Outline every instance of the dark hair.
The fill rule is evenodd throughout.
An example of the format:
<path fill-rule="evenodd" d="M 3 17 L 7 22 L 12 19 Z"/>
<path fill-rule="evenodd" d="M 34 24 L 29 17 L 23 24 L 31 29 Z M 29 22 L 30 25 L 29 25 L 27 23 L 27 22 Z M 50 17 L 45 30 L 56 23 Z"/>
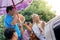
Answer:
<path fill-rule="evenodd" d="M 9 11 L 10 10 L 14 9 L 13 8 L 13 6 L 8 6 L 6 9 L 7 14 Z"/>
<path fill-rule="evenodd" d="M 5 36 L 7 40 L 12 38 L 13 34 L 15 31 L 15 30 L 11 28 L 8 28 L 4 30 L 4 36 Z"/>
<path fill-rule="evenodd" d="M 56 40 L 60 40 L 60 25 L 59 25 L 55 27 L 54 30 L 55 35 L 56 39 Z"/>

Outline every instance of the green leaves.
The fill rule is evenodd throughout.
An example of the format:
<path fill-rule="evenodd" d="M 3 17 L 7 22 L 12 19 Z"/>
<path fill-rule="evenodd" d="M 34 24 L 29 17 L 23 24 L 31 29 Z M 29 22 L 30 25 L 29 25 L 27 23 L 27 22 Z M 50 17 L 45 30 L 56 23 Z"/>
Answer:
<path fill-rule="evenodd" d="M 54 11 L 50 11 L 51 7 L 50 6 L 46 6 L 46 2 L 43 0 L 33 0 L 33 2 L 30 6 L 30 7 L 23 11 L 22 12 L 20 11 L 22 14 L 23 15 L 24 15 L 27 21 L 30 20 L 32 21 L 31 16 L 34 12 L 35 13 L 38 14 L 41 18 L 41 20 L 43 20 L 47 22 L 48 21 L 57 15 L 53 14 L 56 13 Z"/>
<path fill-rule="evenodd" d="M 4 28 L 0 28 L 0 40 L 4 40 L 5 39 L 4 35 L 3 31 L 4 33 Z"/>
<path fill-rule="evenodd" d="M 2 17 L 0 19 L 0 28 L 3 27 L 4 27 L 4 15 L 2 15 Z"/>
<path fill-rule="evenodd" d="M 51 9 L 50 6 L 46 6 L 46 2 L 43 0 L 33 0 L 32 4 L 25 10 L 21 10 L 20 13 L 21 14 L 25 17 L 26 20 L 24 20 L 28 22 L 28 21 L 32 22 L 31 14 L 32 15 L 34 13 L 38 14 L 42 21 L 43 20 L 47 22 L 51 19 L 57 15 L 54 14 L 55 12 L 49 10 Z M 3 32 L 4 28 L 4 14 L 0 19 L 0 40 L 4 40 Z M 24 29 L 25 29 L 25 28 L 24 27 Z"/>
<path fill-rule="evenodd" d="M 0 40 L 4 40 L 5 39 L 4 35 L 3 31 L 4 33 L 4 15 L 2 15 L 2 17 L 0 19 Z"/>

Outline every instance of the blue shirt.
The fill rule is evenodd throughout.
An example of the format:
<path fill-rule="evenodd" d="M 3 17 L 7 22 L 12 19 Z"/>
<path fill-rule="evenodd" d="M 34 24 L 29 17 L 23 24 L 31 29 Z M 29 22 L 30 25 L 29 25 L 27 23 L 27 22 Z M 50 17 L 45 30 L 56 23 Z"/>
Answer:
<path fill-rule="evenodd" d="M 4 22 L 5 28 L 11 28 L 15 29 L 16 32 L 19 38 L 20 37 L 21 39 L 21 31 L 20 31 L 17 23 L 13 26 L 12 27 L 11 23 L 13 19 L 13 17 L 9 14 L 7 14 L 4 19 Z"/>

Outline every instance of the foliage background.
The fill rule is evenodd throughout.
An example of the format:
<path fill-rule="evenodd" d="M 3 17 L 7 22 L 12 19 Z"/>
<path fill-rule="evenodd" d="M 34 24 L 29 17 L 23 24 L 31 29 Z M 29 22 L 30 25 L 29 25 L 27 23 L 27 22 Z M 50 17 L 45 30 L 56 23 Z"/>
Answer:
<path fill-rule="evenodd" d="M 56 12 L 50 10 L 51 8 L 51 6 L 46 6 L 47 3 L 43 0 L 33 0 L 32 4 L 27 8 L 23 10 L 20 11 L 20 15 L 21 14 L 24 16 L 26 20 L 24 20 L 28 22 L 28 21 L 32 22 L 32 20 L 31 15 L 35 13 L 36 14 L 38 14 L 41 19 L 42 20 L 47 22 L 51 19 L 57 15 L 53 14 Z M 5 38 L 3 34 L 4 28 L 4 14 L 0 19 L 0 40 L 4 40 Z"/>

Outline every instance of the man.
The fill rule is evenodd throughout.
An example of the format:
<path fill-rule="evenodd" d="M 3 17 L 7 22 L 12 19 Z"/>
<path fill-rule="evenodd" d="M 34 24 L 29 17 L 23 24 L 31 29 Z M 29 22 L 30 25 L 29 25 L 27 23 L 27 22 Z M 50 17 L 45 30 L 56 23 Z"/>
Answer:
<path fill-rule="evenodd" d="M 5 28 L 11 28 L 15 29 L 16 33 L 17 33 L 18 37 L 19 40 L 21 39 L 21 30 L 20 32 L 18 25 L 19 27 L 18 23 L 19 21 L 17 16 L 18 12 L 11 6 L 8 6 L 6 9 L 7 14 L 4 19 L 4 22 Z"/>
<path fill-rule="evenodd" d="M 18 40 L 18 37 L 14 29 L 10 28 L 8 28 L 4 30 L 4 35 L 6 39 L 7 40 Z"/>

